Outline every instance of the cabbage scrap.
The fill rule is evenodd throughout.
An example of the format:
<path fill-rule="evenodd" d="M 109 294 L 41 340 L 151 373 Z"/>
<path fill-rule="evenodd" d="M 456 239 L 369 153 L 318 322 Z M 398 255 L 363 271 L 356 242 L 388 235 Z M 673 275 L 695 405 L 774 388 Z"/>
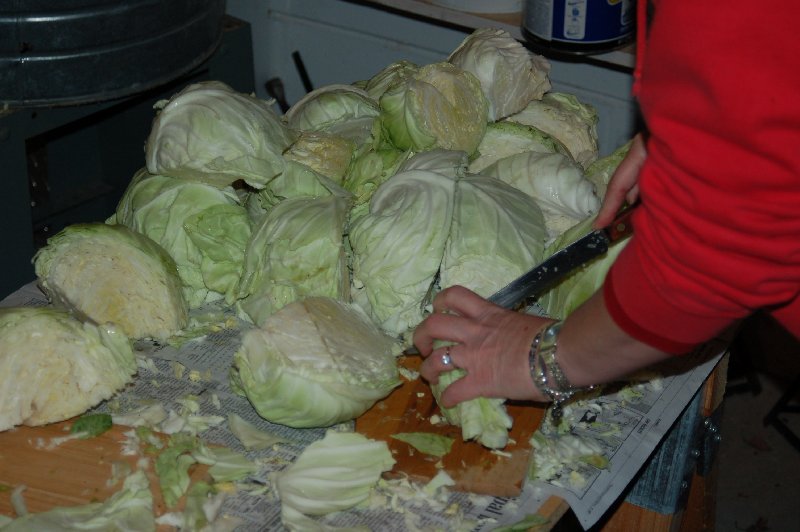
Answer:
<path fill-rule="evenodd" d="M 277 475 L 275 483 L 281 502 L 282 523 L 291 530 L 307 530 L 316 523 L 307 516 L 321 516 L 351 508 L 368 500 L 370 494 L 380 479 L 382 473 L 390 470 L 395 462 L 386 442 L 369 439 L 357 433 L 346 433 L 329 430 L 322 439 L 308 445 L 295 461 Z"/>
<path fill-rule="evenodd" d="M 140 532 L 156 531 L 156 527 L 153 509 L 153 500 L 148 479 L 143 471 L 138 470 L 126 478 L 121 489 L 104 502 L 91 503 L 73 507 L 61 507 L 39 513 L 29 513 L 0 526 L 4 532 L 27 532 L 34 530 L 41 532 L 59 532 L 65 530 L 82 530 Z"/>
<path fill-rule="evenodd" d="M 415 449 L 425 454 L 438 457 L 443 457 L 449 453 L 454 442 L 453 438 L 433 433 L 417 432 L 412 433 L 396 433 L 391 435 L 392 438 L 407 443 Z"/>

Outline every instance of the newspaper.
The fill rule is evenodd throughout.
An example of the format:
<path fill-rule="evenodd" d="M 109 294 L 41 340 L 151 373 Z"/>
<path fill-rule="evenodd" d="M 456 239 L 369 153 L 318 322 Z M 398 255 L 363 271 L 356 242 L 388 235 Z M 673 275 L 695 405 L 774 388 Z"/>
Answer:
<path fill-rule="evenodd" d="M 322 518 L 326 525 L 392 531 L 432 530 L 469 530 L 481 532 L 516 523 L 537 512 L 543 502 L 554 495 L 566 500 L 583 526 L 588 529 L 611 507 L 703 383 L 719 359 L 723 348 L 716 353 L 697 353 L 707 360 L 697 366 L 697 359 L 681 358 L 683 365 L 659 380 L 661 386 L 642 386 L 636 401 L 621 398 L 620 392 L 601 395 L 585 403 L 594 417 L 600 410 L 602 423 L 621 427 L 615 438 L 603 438 L 601 450 L 608 466 L 594 468 L 587 463 L 579 474 L 586 482 L 579 488 L 572 483 L 532 481 L 526 484 L 521 495 L 513 498 L 481 496 L 441 489 L 432 494 L 401 480 L 380 483 L 370 504 Z M 131 412 L 156 402 L 173 414 L 181 409 L 181 401 L 187 397 L 194 397 L 201 407 L 196 416 L 206 420 L 208 427 L 198 433 L 203 441 L 237 450 L 261 466 L 248 482 L 253 489 L 241 489 L 225 497 L 220 514 L 238 523 L 237 531 L 282 530 L 280 502 L 271 487 L 271 478 L 297 457 L 308 444 L 323 437 L 327 429 L 295 429 L 271 423 L 261 418 L 247 399 L 231 388 L 229 374 L 234 353 L 239 346 L 241 335 L 250 325 L 238 320 L 230 308 L 212 307 L 192 312 L 196 322 L 210 325 L 202 336 L 168 344 L 140 341 L 134 343 L 140 369 L 133 383 L 111 400 L 98 406 L 96 411 Z M 285 442 L 260 451 L 246 450 L 224 421 L 234 413 L 263 431 L 279 436 Z M 38 306 L 47 304 L 47 300 L 32 282 L 2 301 L 0 306 Z M 348 423 L 334 429 L 351 431 L 354 424 Z M 588 414 L 572 410 L 570 415 L 582 417 Z M 597 401 L 607 406 L 598 410 Z"/>

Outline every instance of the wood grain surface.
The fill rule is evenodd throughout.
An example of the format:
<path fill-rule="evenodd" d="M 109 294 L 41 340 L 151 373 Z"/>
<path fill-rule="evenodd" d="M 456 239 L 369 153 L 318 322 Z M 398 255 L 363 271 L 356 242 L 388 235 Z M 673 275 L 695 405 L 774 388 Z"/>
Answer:
<path fill-rule="evenodd" d="M 472 493 L 499 496 L 517 496 L 521 491 L 531 453 L 530 438 L 542 421 L 545 411 L 543 406 L 508 404 L 507 409 L 514 422 L 509 435 L 509 445 L 499 453 L 495 453 L 476 442 L 463 440 L 460 427 L 444 424 L 431 424 L 431 416 L 441 413 L 426 381 L 418 379 L 408 381 L 404 379 L 404 383 L 385 398 L 356 420 L 356 431 L 374 439 L 379 439 L 387 442 L 397 463 L 387 475 L 397 477 L 405 474 L 412 480 L 425 482 L 433 478 L 439 471 L 439 458 L 423 454 L 404 442 L 392 438 L 393 434 L 408 432 L 423 432 L 434 433 L 454 438 L 452 451 L 441 459 L 443 468 L 455 481 L 454 489 Z M 399 359 L 400 365 L 414 371 L 419 369 L 420 357 L 409 356 Z"/>
<path fill-rule="evenodd" d="M 115 425 L 107 432 L 90 439 L 74 439 L 53 446 L 53 439 L 68 436 L 72 421 L 68 421 L 37 427 L 22 426 L 0 433 L 0 514 L 16 517 L 10 501 L 11 490 L 20 485 L 26 486 L 23 495 L 28 511 L 36 513 L 57 507 L 74 506 L 103 501 L 122 488 L 122 478 L 116 480 L 111 470 L 115 462 L 127 462 L 133 472 L 136 468 L 136 462 L 143 457 L 138 454 L 123 456 L 123 445 L 127 438 L 124 433 L 131 428 Z M 147 471 L 154 499 L 154 513 L 158 516 L 166 511 L 152 466 Z M 191 476 L 194 481 L 207 476 L 207 466 L 197 465 L 191 471 Z M 176 506 L 181 509 L 183 500 Z"/>

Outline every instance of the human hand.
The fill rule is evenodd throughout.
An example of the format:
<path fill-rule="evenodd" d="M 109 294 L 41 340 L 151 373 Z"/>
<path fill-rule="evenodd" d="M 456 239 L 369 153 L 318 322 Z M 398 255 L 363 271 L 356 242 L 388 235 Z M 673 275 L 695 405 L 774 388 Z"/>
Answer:
<path fill-rule="evenodd" d="M 446 388 L 440 399 L 442 406 L 451 407 L 460 402 L 480 396 L 542 401 L 546 399 L 536 388 L 530 375 L 528 356 L 532 340 L 538 331 L 552 320 L 508 310 L 490 302 L 464 287 L 454 286 L 441 291 L 433 300 L 433 312 L 416 329 L 413 337 L 414 343 L 424 360 L 420 370 L 422 377 L 436 385 L 440 373 L 457 368 L 465 369 L 466 375 Z M 451 363 L 446 366 L 441 359 L 446 352 L 450 355 Z M 449 345 L 439 347 L 443 341 Z"/>
<path fill-rule="evenodd" d="M 638 182 L 640 170 L 647 156 L 643 135 L 639 132 L 632 140 L 631 146 L 627 154 L 618 167 L 610 180 L 600 209 L 592 227 L 597 229 L 604 227 L 611 223 L 625 201 L 629 204 L 635 203 L 638 198 L 639 192 Z"/>

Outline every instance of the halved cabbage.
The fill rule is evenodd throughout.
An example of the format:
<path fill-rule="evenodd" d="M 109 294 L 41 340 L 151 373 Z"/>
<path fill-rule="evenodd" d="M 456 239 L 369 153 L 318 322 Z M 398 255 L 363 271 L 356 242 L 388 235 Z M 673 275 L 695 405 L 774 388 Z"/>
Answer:
<path fill-rule="evenodd" d="M 0 432 L 20 424 L 35 426 L 65 420 L 80 414 L 111 396 L 132 380 L 137 368 L 130 340 L 114 325 L 96 325 L 82 322 L 64 310 L 47 307 L 0 307 Z"/>
<path fill-rule="evenodd" d="M 102 223 L 87 223 L 68 226 L 48 240 L 47 244 L 37 252 L 33 259 L 40 286 L 54 304 L 63 306 L 100 324 L 109 323 L 117 324 L 128 337 L 136 339 L 149 337 L 164 341 L 187 325 L 188 319 L 187 304 L 182 292 L 182 285 L 175 261 L 161 246 L 151 239 L 123 225 L 110 225 Z"/>

